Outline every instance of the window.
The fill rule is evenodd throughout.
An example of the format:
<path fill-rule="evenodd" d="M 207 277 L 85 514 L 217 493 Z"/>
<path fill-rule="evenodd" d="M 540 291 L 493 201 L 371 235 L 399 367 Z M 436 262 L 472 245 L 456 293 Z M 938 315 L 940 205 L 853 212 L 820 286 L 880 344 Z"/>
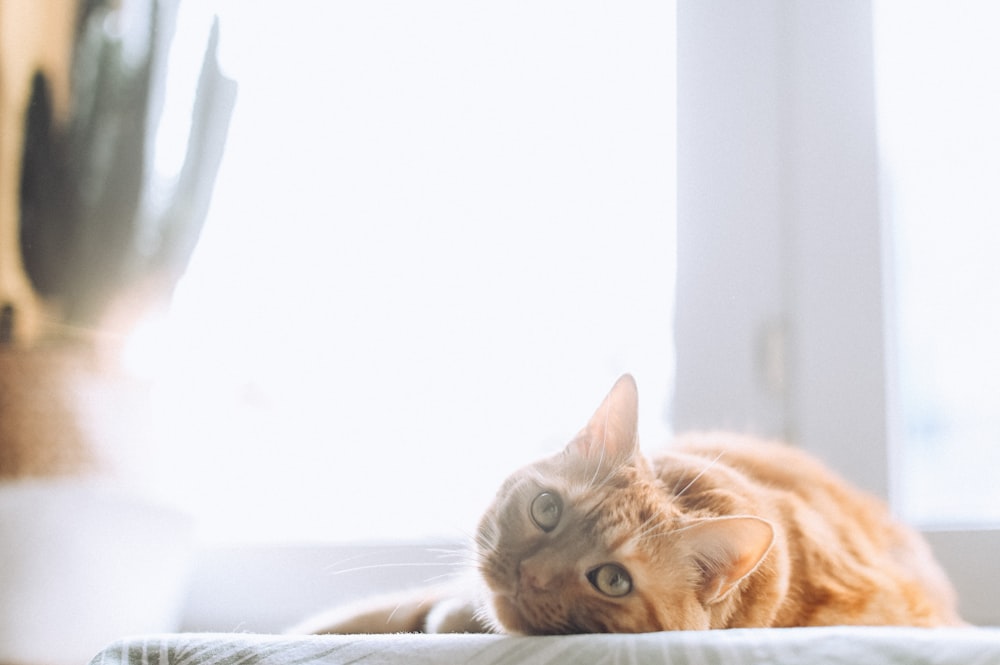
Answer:
<path fill-rule="evenodd" d="M 884 1 L 875 3 L 881 153 L 895 254 L 893 319 L 897 325 L 902 444 L 899 450 L 899 508 L 908 519 L 927 525 L 1000 523 L 1000 494 L 993 473 L 1000 465 L 1000 275 L 995 255 L 1000 245 L 1000 126 L 995 118 L 1000 117 L 1000 46 L 995 38 L 1000 26 L 1000 10 L 995 3 L 982 1 L 901 3 Z"/>
<path fill-rule="evenodd" d="M 204 234 L 168 313 L 136 335 L 130 359 L 155 377 L 156 445 L 135 471 L 157 495 L 199 514 L 208 543 L 464 537 L 504 476 L 516 467 L 565 445 L 621 372 L 634 372 L 642 387 L 643 433 L 652 443 L 663 438 L 672 370 L 674 155 L 673 6 L 657 2 L 509 2 L 486 5 L 457 1 L 328 3 L 300 1 L 281 4 L 220 2 L 222 66 L 240 85 L 230 136 Z M 208 3 L 184 2 L 177 30 L 198 42 L 210 19 Z M 165 130 L 160 167 L 168 177 L 173 163 Z M 176 50 L 178 72 L 185 69 L 184 50 Z"/>
<path fill-rule="evenodd" d="M 941 44 L 951 22 L 972 13 L 973 4 L 928 3 L 915 10 L 913 3 L 743 3 L 726 0 L 684 0 L 678 3 L 678 254 L 674 423 L 680 428 L 720 424 L 785 437 L 819 455 L 856 484 L 890 499 L 895 510 L 915 520 L 914 492 L 936 510 L 956 488 L 941 475 L 899 477 L 920 468 L 904 436 L 915 404 L 904 385 L 919 367 L 906 348 L 920 338 L 907 328 L 917 314 L 906 300 L 919 283 L 894 284 L 893 260 L 907 260 L 890 241 L 890 221 L 905 229 L 907 204 L 894 170 L 903 154 L 888 150 L 901 136 L 880 134 L 889 111 L 919 114 L 915 108 L 885 106 L 885 56 L 878 41 L 888 28 L 872 20 L 892 14 L 896 30 L 932 8 L 942 12 L 933 44 Z M 979 498 L 925 532 L 959 590 L 962 616 L 975 623 L 997 624 L 997 584 L 983 576 L 1000 544 L 1000 531 L 966 528 L 970 517 L 988 516 Z M 995 298 L 987 297 L 992 284 L 974 281 L 985 313 L 996 309 Z M 988 194 L 994 189 L 981 173 L 963 186 Z M 988 472 L 985 459 L 949 467 Z M 931 89 L 934 72 L 918 68 L 912 73 Z M 984 368 L 998 355 L 992 348 L 978 349 Z M 998 394 L 986 380 L 974 383 L 982 396 Z M 933 335 L 946 340 L 949 325 L 936 320 Z M 975 241 L 990 248 L 991 229 L 981 229 Z M 995 316 L 986 313 L 982 327 L 995 331 Z M 948 72 L 959 82 L 971 69 Z M 932 361 L 956 361 L 936 351 Z M 947 372 L 964 373 L 960 364 L 948 367 Z M 913 61 L 926 65 L 930 52 Z M 978 394 L 962 406 L 978 404 Z M 984 66 L 997 58 L 983 55 Z"/>

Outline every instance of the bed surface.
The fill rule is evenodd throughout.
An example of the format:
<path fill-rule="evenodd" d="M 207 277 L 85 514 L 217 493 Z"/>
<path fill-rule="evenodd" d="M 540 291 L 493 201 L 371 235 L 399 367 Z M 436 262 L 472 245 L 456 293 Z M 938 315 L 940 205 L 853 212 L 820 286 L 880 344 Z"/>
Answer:
<path fill-rule="evenodd" d="M 136 637 L 112 643 L 92 660 L 90 665 L 292 665 L 362 663 L 369 665 L 385 663 L 508 663 L 512 664 L 577 663 L 667 663 L 671 665 L 749 665 L 753 664 L 782 665 L 857 665 L 876 663 L 941 665 L 973 665 L 1000 664 L 1000 628 L 963 628 L 933 629 L 833 627 L 827 628 L 768 629 L 657 633 L 634 635 L 584 635 L 549 637 L 521 637 L 482 635 L 283 636 L 244 634 L 185 634 Z"/>

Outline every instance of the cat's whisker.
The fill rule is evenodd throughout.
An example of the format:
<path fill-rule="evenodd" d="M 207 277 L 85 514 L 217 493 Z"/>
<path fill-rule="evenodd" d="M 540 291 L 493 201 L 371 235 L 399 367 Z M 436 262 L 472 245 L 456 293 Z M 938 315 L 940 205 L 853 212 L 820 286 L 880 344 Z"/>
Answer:
<path fill-rule="evenodd" d="M 612 477 L 616 475 L 626 464 L 620 462 L 618 465 L 610 469 L 601 482 L 601 487 L 609 483 Z"/>
<path fill-rule="evenodd" d="M 605 465 L 605 461 L 607 450 L 607 440 L 612 408 L 606 408 L 604 415 L 604 420 L 602 430 L 602 439 L 599 448 L 599 454 L 592 473 L 589 480 L 584 486 L 586 490 L 591 490 L 600 487 L 611 475 L 605 476 L 602 482 L 598 483 L 598 477 Z M 589 466 L 590 457 L 588 456 L 587 461 Z"/>
<path fill-rule="evenodd" d="M 550 481 L 550 478 L 538 470 L 531 469 L 526 471 L 526 475 L 528 475 L 538 485 L 543 487 L 547 486 Z"/>
<path fill-rule="evenodd" d="M 646 539 L 652 533 L 663 527 L 666 521 L 666 517 L 662 510 L 658 510 L 641 524 L 636 529 L 635 539 L 640 541 Z"/>
<path fill-rule="evenodd" d="M 454 571 L 432 576 L 424 579 L 423 584 L 429 585 L 444 580 L 449 580 L 460 579 L 461 577 L 467 571 L 461 570 L 463 571 Z"/>
<path fill-rule="evenodd" d="M 388 563 L 381 563 L 359 566 L 340 570 L 328 571 L 329 575 L 340 575 L 371 570 L 394 568 L 438 567 L 456 564 L 451 564 L 435 562 L 390 562 Z"/>
<path fill-rule="evenodd" d="M 597 485 L 597 477 L 604 465 L 607 448 L 607 439 L 611 413 L 612 410 L 609 407 L 606 411 L 604 419 L 603 436 L 600 448 L 600 453 L 594 473 L 588 486 L 589 489 L 597 488 L 606 483 L 609 476 L 606 475 L 601 485 Z"/>
<path fill-rule="evenodd" d="M 659 533 L 653 533 L 652 530 L 648 533 L 643 536 L 643 539 L 648 542 L 653 540 L 672 536 L 678 532 L 682 530 L 679 526 L 678 528 L 671 528 L 663 531 Z"/>
<path fill-rule="evenodd" d="M 613 478 L 624 465 L 620 463 L 611 468 L 607 469 L 603 476 L 600 476 L 605 460 L 604 451 L 602 450 L 600 459 L 597 461 L 597 465 L 594 472 L 590 477 L 588 482 L 584 486 L 584 491 L 588 492 L 598 490 L 608 484 L 611 478 Z"/>
<path fill-rule="evenodd" d="M 690 482 L 688 482 L 680 492 L 675 492 L 674 494 L 676 498 L 680 498 L 682 496 L 706 473 L 720 460 L 724 453 L 724 451 L 720 451 Z"/>
<path fill-rule="evenodd" d="M 484 521 L 480 526 L 480 528 L 473 537 L 473 541 L 478 550 L 493 550 L 496 542 L 500 539 L 500 533 L 499 528 L 493 521 L 487 522 Z"/>
<path fill-rule="evenodd" d="M 652 524 L 658 520 L 658 518 L 663 518 L 663 511 L 658 509 L 654 512 L 641 524 L 637 527 L 637 531 L 641 532 Z"/>
<path fill-rule="evenodd" d="M 328 573 L 341 566 L 348 563 L 369 558 L 372 554 L 360 553 L 355 555 L 344 558 L 332 563 L 331 563 L 324 567 L 324 572 Z"/>
<path fill-rule="evenodd" d="M 403 606 L 406 602 L 401 602 L 396 604 L 392 611 L 387 615 L 385 623 L 387 626 L 390 625 L 394 617 Z M 416 607 L 420 608 L 427 604 L 428 599 L 421 599 Z"/>
<path fill-rule="evenodd" d="M 496 539 L 495 535 L 491 534 L 477 534 L 474 542 L 476 546 L 476 551 L 491 550 L 492 548 L 489 541 L 495 541 Z"/>
<path fill-rule="evenodd" d="M 458 551 L 448 555 L 451 560 L 444 561 L 442 565 L 467 566 L 478 566 L 485 558 L 484 554 L 478 550 L 474 549 L 467 549 L 463 551 Z"/>
<path fill-rule="evenodd" d="M 450 557 L 453 558 L 460 558 L 468 554 L 469 548 L 465 547 L 463 548 L 456 548 L 452 549 L 444 548 L 427 548 L 425 551 L 429 553 L 435 554 L 438 559 L 442 560 Z"/>
<path fill-rule="evenodd" d="M 476 608 L 473 613 L 474 618 L 487 628 L 490 632 L 497 633 L 504 633 L 503 628 L 496 618 L 487 604 L 483 603 Z"/>

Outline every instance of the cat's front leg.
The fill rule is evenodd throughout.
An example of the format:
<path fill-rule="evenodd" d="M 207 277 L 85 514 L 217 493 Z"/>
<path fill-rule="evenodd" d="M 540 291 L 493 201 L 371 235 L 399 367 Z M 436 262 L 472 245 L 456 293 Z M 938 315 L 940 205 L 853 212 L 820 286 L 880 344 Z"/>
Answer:
<path fill-rule="evenodd" d="M 462 589 L 425 588 L 370 598 L 337 607 L 312 617 L 286 632 L 294 634 L 356 634 L 417 632 L 422 633 L 433 633 L 492 632 L 486 622 L 480 618 L 479 605 L 474 594 Z"/>
<path fill-rule="evenodd" d="M 490 627 L 483 619 L 479 604 L 468 598 L 453 597 L 443 599 L 437 602 L 428 613 L 425 622 L 425 633 L 482 633 L 493 632 Z"/>

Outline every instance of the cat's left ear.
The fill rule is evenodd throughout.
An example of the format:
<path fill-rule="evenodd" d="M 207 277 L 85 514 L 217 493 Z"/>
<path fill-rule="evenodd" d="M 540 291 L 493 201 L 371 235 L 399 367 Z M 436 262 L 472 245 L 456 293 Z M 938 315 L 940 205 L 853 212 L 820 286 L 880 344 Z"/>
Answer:
<path fill-rule="evenodd" d="M 772 547 L 774 540 L 774 528 L 770 522 L 753 516 L 735 516 L 703 519 L 676 532 L 681 541 L 687 548 L 702 576 L 698 597 L 706 606 L 723 600 L 748 576 L 756 570 Z"/>
<path fill-rule="evenodd" d="M 638 393 L 634 378 L 628 373 L 619 378 L 600 406 L 583 429 L 567 447 L 567 452 L 581 456 L 589 461 L 594 461 L 599 463 L 624 464 L 630 462 L 638 449 Z"/>

